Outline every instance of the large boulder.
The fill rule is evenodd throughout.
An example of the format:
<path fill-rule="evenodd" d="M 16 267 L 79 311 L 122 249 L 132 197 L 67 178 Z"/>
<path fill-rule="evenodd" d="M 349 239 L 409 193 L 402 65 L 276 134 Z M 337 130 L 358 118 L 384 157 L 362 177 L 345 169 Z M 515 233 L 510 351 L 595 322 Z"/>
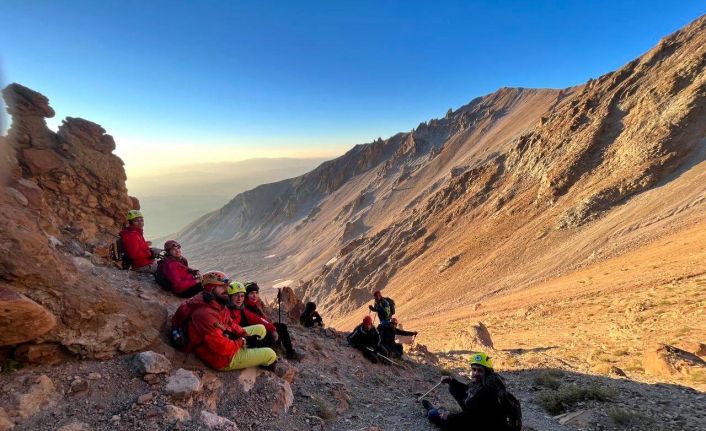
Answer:
<path fill-rule="evenodd" d="M 698 373 L 706 373 L 706 362 L 702 359 L 694 354 L 672 346 L 664 344 L 657 344 L 648 347 L 645 351 L 643 358 L 643 367 L 646 373 L 662 377 L 673 377 L 679 375 L 687 376 Z"/>
<path fill-rule="evenodd" d="M 0 345 L 12 345 L 32 340 L 44 334 L 56 326 L 56 319 L 47 309 L 23 295 L 12 290 L 8 286 L 0 282 L 0 325 L 3 329 L 0 333 Z"/>

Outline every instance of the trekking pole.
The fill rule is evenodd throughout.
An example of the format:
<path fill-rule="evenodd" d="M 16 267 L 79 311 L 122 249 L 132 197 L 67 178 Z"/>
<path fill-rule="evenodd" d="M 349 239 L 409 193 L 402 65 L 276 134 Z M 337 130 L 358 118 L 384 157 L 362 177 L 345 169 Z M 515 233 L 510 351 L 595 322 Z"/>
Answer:
<path fill-rule="evenodd" d="M 282 294 L 281 289 L 282 288 L 278 289 L 277 299 L 278 301 L 278 323 L 281 324 L 282 317 L 281 316 L 281 300 Z"/>
<path fill-rule="evenodd" d="M 417 401 L 419 401 L 421 400 L 427 395 L 433 391 L 443 383 L 441 382 L 439 382 L 428 391 L 419 397 L 418 397 Z"/>
<path fill-rule="evenodd" d="M 397 366 L 401 368 L 405 368 L 403 365 L 391 359 L 386 356 L 381 354 L 382 353 L 375 352 L 378 357 L 387 361 L 392 364 Z"/>

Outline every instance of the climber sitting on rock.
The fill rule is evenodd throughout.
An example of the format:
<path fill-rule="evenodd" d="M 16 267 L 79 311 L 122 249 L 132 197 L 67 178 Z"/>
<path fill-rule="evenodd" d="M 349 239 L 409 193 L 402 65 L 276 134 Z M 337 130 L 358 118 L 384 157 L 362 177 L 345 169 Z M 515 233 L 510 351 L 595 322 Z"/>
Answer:
<path fill-rule="evenodd" d="M 426 411 L 427 418 L 433 423 L 446 430 L 466 430 L 470 427 L 477 429 L 508 431 L 521 430 L 521 414 L 519 401 L 507 391 L 501 378 L 494 372 L 491 360 L 485 353 L 476 353 L 471 358 L 471 384 L 465 384 L 449 376 L 442 377 L 441 382 L 449 385 L 449 390 L 463 410 L 459 413 L 453 413 L 441 408 L 436 408 L 427 400 L 423 398 L 422 403 Z"/>
<path fill-rule="evenodd" d="M 381 291 L 377 290 L 373 293 L 374 299 L 374 305 L 369 305 L 369 309 L 377 313 L 381 326 L 388 324 L 395 312 L 394 309 L 394 302 L 389 299 L 383 297 Z"/>
<path fill-rule="evenodd" d="M 280 336 L 276 327 L 264 317 L 264 313 L 260 315 L 254 312 L 246 306 L 246 295 L 247 291 L 245 285 L 239 282 L 232 282 L 228 289 L 229 302 L 228 307 L 231 311 L 231 316 L 235 322 L 246 329 L 253 328 L 252 335 L 257 335 L 257 338 L 252 336 L 250 344 L 255 347 L 272 347 L 278 344 L 280 340 Z M 288 359 L 299 359 L 295 352 L 291 355 L 287 351 Z M 288 344 L 291 349 L 291 341 Z"/>
<path fill-rule="evenodd" d="M 166 289 L 171 291 L 179 297 L 190 298 L 203 290 L 200 280 L 201 276 L 198 270 L 193 269 L 188 266 L 188 261 L 182 254 L 181 244 L 174 240 L 167 240 L 164 245 L 164 249 L 167 254 L 163 259 L 159 260 L 155 277 L 158 284 Z"/>
<path fill-rule="evenodd" d="M 302 314 L 299 319 L 300 323 L 305 327 L 316 327 L 314 326 L 322 327 L 324 326 L 322 318 L 316 310 L 316 304 L 312 302 L 308 302 L 305 306 L 305 308 Z"/>
<path fill-rule="evenodd" d="M 347 336 L 348 343 L 362 352 L 365 357 L 374 363 L 378 363 L 378 354 L 385 356 L 387 356 L 387 352 L 379 343 L 380 339 L 379 334 L 373 325 L 372 317 L 366 315 L 361 323 Z"/>
<path fill-rule="evenodd" d="M 265 336 L 266 332 L 264 325 L 258 325 L 242 328 L 233 321 L 230 310 L 227 306 L 229 302 L 228 291 L 228 279 L 224 273 L 217 271 L 212 271 L 203 275 L 202 282 L 204 291 L 202 297 L 204 305 L 194 309 L 188 322 L 188 351 L 193 350 L 199 358 L 212 368 L 223 371 L 227 371 L 257 366 L 273 369 L 277 358 L 276 354 L 272 349 L 251 347 L 256 338 L 261 338 Z M 193 302 L 194 298 L 185 303 Z"/>
<path fill-rule="evenodd" d="M 393 317 L 388 325 L 379 325 L 377 329 L 378 329 L 380 336 L 380 343 L 389 353 L 391 358 L 400 358 L 403 353 L 403 345 L 395 341 L 396 335 L 409 336 L 417 336 L 417 331 L 406 331 L 398 328 L 398 319 Z"/>
<path fill-rule="evenodd" d="M 285 350 L 287 359 L 294 360 L 300 360 L 302 355 L 293 348 L 290 334 L 286 324 L 279 322 L 272 323 L 276 331 L 273 332 L 268 329 L 267 335 L 263 341 L 263 345 L 270 347 L 280 343 Z M 261 305 L 261 301 L 259 295 L 259 287 L 257 283 L 253 281 L 248 281 L 243 284 L 245 291 L 244 309 L 250 312 L 269 324 L 264 311 Z M 244 316 L 246 322 L 252 321 L 247 312 Z"/>
<path fill-rule="evenodd" d="M 161 250 L 154 248 L 150 248 L 151 243 L 146 241 L 143 236 L 144 220 L 142 213 L 138 210 L 130 210 L 127 214 L 128 225 L 119 233 L 121 238 L 126 257 L 130 262 L 132 270 L 139 272 L 150 273 L 154 273 L 157 269 L 156 257 L 160 254 Z"/>

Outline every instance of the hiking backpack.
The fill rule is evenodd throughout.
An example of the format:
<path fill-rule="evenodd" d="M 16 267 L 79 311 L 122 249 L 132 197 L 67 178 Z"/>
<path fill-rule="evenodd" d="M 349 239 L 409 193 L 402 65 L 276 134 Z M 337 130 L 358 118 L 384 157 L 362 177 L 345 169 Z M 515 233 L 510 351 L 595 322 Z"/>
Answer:
<path fill-rule="evenodd" d="M 127 256 L 123 243 L 122 238 L 118 235 L 109 246 L 109 257 L 115 266 L 121 269 L 125 270 L 130 269 L 131 265 L 130 261 Z"/>
<path fill-rule="evenodd" d="M 161 287 L 169 291 L 172 291 L 172 286 L 170 282 L 166 276 L 165 276 L 163 268 L 163 264 L 164 260 L 160 259 L 158 262 L 157 270 L 154 274 L 155 280 Z"/>
<path fill-rule="evenodd" d="M 505 391 L 499 398 L 499 400 L 507 426 L 505 430 L 512 431 L 521 431 L 522 427 L 522 417 L 520 401 L 508 391 Z"/>
<path fill-rule="evenodd" d="M 188 326 L 194 311 L 206 304 L 192 299 L 182 302 L 172 318 L 172 326 L 170 334 L 170 344 L 177 350 L 188 353 L 191 349 L 187 349 L 189 345 L 188 330 Z"/>
<path fill-rule="evenodd" d="M 394 300 L 388 297 L 383 297 L 383 299 L 387 301 L 390 307 L 390 317 L 394 316 L 396 312 L 395 304 Z"/>

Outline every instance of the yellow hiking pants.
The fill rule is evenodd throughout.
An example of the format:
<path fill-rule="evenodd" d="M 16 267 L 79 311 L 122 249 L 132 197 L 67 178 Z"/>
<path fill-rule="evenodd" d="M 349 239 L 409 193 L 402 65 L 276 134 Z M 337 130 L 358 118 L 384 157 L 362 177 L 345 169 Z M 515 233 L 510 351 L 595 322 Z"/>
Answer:
<path fill-rule="evenodd" d="M 269 348 L 250 348 L 243 346 L 238 351 L 231 360 L 230 364 L 221 371 L 228 371 L 242 369 L 262 365 L 266 366 L 271 364 L 277 360 L 276 352 Z M 261 339 L 265 337 L 267 333 L 263 324 L 249 326 L 242 328 L 250 335 L 256 335 Z"/>

